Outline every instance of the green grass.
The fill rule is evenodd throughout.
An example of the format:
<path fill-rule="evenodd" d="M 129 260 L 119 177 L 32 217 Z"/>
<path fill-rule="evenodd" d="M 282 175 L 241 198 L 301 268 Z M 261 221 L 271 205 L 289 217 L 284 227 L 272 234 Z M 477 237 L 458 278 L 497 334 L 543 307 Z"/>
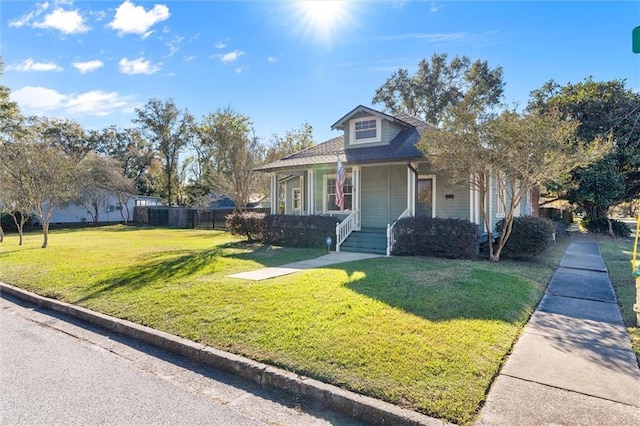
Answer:
<path fill-rule="evenodd" d="M 341 264 L 258 282 L 226 278 L 230 274 L 315 257 L 325 253 L 319 249 L 293 249 L 244 244 L 226 233 L 211 231 L 175 230 L 115 226 L 95 229 L 54 231 L 48 249 L 40 249 L 41 234 L 28 234 L 22 247 L 17 246 L 17 237 L 9 235 L 0 246 L 0 280 L 42 294 L 113 315 L 281 367 L 460 424 L 469 424 L 475 419 L 491 383 L 522 328 L 533 311 L 566 246 L 566 242 L 557 245 L 535 261 L 525 262 L 502 261 L 498 263 L 422 258 L 384 258 Z"/>
<path fill-rule="evenodd" d="M 640 329 L 636 321 L 636 315 L 633 308 L 636 298 L 636 292 L 635 279 L 632 274 L 631 263 L 633 248 L 632 240 L 620 238 L 612 238 L 600 236 L 598 239 L 599 246 L 607 267 L 616 295 L 621 314 L 631 340 L 632 346 L 635 352 L 640 366 Z"/>

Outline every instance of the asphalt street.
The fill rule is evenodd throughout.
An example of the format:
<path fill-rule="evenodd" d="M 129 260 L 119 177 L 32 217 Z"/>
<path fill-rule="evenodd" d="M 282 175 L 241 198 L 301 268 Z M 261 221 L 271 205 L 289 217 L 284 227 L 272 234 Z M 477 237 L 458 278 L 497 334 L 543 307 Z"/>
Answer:
<path fill-rule="evenodd" d="M 204 366 L 154 347 L 53 312 L 35 308 L 3 294 L 0 300 L 0 424 L 5 425 L 291 425 L 358 425 L 362 423 L 283 393 L 264 389 L 243 379 L 210 367 Z"/>

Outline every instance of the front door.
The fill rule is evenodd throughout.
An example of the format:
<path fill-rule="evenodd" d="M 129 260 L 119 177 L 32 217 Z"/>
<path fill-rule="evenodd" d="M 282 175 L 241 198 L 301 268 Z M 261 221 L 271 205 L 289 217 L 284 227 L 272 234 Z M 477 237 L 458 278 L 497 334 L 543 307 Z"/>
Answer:
<path fill-rule="evenodd" d="M 416 207 L 416 216 L 422 216 L 433 217 L 433 192 L 434 186 L 432 177 L 420 177 L 417 182 Z"/>

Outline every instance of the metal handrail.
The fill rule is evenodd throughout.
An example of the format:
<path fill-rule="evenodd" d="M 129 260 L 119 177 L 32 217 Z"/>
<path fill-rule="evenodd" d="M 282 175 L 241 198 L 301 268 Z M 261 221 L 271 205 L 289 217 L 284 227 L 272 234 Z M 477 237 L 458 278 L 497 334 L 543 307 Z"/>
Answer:
<path fill-rule="evenodd" d="M 401 214 L 392 224 L 387 224 L 387 241 L 386 256 L 390 256 L 392 250 L 395 243 L 395 237 L 394 228 L 397 222 L 402 218 L 410 216 L 410 208 L 406 208 Z"/>
<path fill-rule="evenodd" d="M 336 224 L 336 252 L 340 252 L 340 247 L 342 244 L 354 230 L 359 229 L 360 225 L 360 218 L 359 209 L 355 209 L 354 211 L 341 222 Z"/>

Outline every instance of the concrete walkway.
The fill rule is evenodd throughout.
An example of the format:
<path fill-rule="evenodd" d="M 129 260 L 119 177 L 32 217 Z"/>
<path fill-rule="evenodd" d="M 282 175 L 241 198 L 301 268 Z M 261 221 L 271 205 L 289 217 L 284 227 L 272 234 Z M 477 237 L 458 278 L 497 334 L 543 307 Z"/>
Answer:
<path fill-rule="evenodd" d="M 329 254 L 313 259 L 286 264 L 279 267 L 275 267 L 265 268 L 257 270 L 230 275 L 227 277 L 258 281 L 290 274 L 304 270 L 316 268 L 321 268 L 330 265 L 341 263 L 373 258 L 382 257 L 382 255 L 361 253 L 339 252 L 331 252 Z"/>
<path fill-rule="evenodd" d="M 624 326 L 609 277 L 596 242 L 589 236 L 578 234 L 572 237 L 572 241 L 562 259 L 560 266 L 552 278 L 541 302 L 491 389 L 478 421 L 479 425 L 640 425 L 640 372 Z"/>

